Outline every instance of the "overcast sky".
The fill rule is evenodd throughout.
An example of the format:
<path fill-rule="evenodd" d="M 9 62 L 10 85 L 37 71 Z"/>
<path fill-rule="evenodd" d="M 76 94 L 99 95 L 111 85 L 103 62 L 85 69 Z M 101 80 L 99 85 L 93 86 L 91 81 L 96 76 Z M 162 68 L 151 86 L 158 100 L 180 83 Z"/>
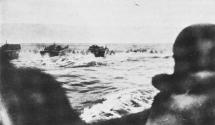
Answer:
<path fill-rule="evenodd" d="M 0 19 L 1 27 L 1 41 L 8 40 L 15 42 L 37 42 L 46 41 L 50 42 L 54 41 L 61 42 L 100 42 L 109 43 L 107 42 L 116 43 L 122 42 L 145 43 L 151 42 L 158 43 L 173 43 L 180 30 L 186 26 L 196 23 L 215 23 L 215 0 L 0 0 L 1 8 L 0 7 L 1 15 Z"/>

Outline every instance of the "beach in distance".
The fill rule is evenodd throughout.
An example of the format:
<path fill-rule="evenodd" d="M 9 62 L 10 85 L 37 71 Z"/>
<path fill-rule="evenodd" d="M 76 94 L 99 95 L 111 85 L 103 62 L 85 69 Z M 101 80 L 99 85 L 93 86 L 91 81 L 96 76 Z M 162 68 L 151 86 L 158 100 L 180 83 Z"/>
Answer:
<path fill-rule="evenodd" d="M 108 49 L 109 52 L 103 57 L 96 57 L 88 51 L 89 46 L 94 44 L 70 44 L 54 43 L 57 45 L 68 46 L 64 53 L 57 56 L 52 57 L 47 54 L 41 55 L 41 51 L 47 46 L 52 44 L 22 43 L 19 58 L 11 61 L 16 67 L 28 67 L 41 69 L 44 72 L 49 74 L 59 81 L 64 89 L 72 107 L 80 113 L 81 119 L 88 123 L 116 118 L 131 114 L 140 112 L 150 108 L 154 97 L 159 91 L 152 86 L 151 80 L 154 75 L 162 73 L 172 73 L 173 71 L 174 62 L 172 58 L 172 44 L 104 44 L 98 45 Z"/>

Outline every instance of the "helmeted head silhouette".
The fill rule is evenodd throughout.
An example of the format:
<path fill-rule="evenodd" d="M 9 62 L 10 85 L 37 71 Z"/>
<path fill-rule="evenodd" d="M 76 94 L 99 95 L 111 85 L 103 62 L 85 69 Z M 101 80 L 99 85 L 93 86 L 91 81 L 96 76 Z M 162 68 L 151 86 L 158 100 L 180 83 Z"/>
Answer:
<path fill-rule="evenodd" d="M 153 77 L 152 82 L 153 86 L 161 91 L 155 96 L 146 125 L 215 125 L 215 115 L 214 111 L 215 107 L 215 83 L 214 85 L 215 77 L 215 24 L 198 24 L 189 26 L 182 30 L 176 39 L 173 48 L 173 56 L 175 61 L 174 74 L 160 74 Z"/>
<path fill-rule="evenodd" d="M 211 24 L 203 24 L 199 25 L 192 25 L 183 29 L 176 39 L 176 40 L 173 47 L 173 51 L 174 55 L 173 55 L 175 62 L 174 74 L 184 74 L 205 70 L 215 70 L 215 25 Z"/>

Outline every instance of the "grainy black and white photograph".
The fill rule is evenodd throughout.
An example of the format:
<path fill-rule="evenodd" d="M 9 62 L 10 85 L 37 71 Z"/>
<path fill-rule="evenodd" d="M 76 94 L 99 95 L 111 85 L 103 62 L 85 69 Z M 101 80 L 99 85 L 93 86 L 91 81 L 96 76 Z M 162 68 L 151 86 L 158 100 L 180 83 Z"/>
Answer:
<path fill-rule="evenodd" d="M 215 125 L 215 0 L 210 0 L 0 0 L 0 125 Z"/>

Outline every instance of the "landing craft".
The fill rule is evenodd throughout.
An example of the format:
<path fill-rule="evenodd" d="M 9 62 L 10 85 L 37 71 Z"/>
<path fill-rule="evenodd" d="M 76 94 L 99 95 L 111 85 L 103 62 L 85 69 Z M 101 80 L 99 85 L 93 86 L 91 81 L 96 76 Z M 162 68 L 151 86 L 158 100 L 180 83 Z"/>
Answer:
<path fill-rule="evenodd" d="M 105 48 L 103 47 L 95 45 L 93 45 L 89 47 L 88 51 L 94 54 L 95 57 L 104 57 L 105 56 L 105 52 L 109 50 L 106 46 Z"/>
<path fill-rule="evenodd" d="M 40 54 L 43 55 L 47 53 L 48 53 L 50 57 L 57 56 L 61 54 L 64 54 L 65 51 L 68 47 L 69 46 L 63 47 L 59 45 L 54 44 L 49 46 L 48 46 L 43 49 L 45 50 L 40 51 Z"/>
<path fill-rule="evenodd" d="M 13 59 L 17 59 L 19 57 L 19 53 L 21 49 L 21 45 L 19 44 L 6 44 L 8 43 L 4 44 L 4 45 L 0 47 L 0 51 L 5 54 L 8 58 L 8 59 L 12 60 Z"/>

